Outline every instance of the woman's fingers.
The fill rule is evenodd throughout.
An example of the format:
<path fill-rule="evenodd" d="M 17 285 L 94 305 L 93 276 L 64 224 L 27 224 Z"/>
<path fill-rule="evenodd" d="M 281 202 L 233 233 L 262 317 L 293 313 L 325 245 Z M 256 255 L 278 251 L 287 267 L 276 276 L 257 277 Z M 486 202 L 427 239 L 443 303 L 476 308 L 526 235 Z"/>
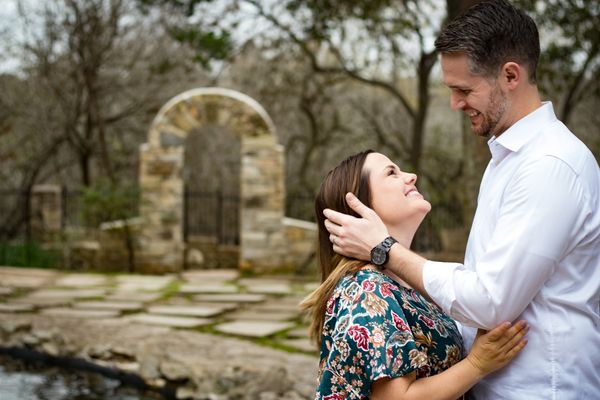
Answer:
<path fill-rule="evenodd" d="M 522 324 L 519 323 L 514 325 L 514 328 L 520 327 L 522 328 L 515 332 L 506 342 L 502 347 L 503 350 L 508 352 L 511 349 L 518 345 L 523 339 L 529 330 L 529 326 L 522 321 L 519 321 L 524 323 Z"/>
<path fill-rule="evenodd" d="M 491 341 L 495 342 L 499 340 L 504 336 L 511 326 L 511 322 L 505 322 L 500 324 L 490 331 L 488 333 L 488 339 Z"/>
<path fill-rule="evenodd" d="M 510 359 L 514 358 L 522 349 L 527 345 L 528 341 L 526 338 L 522 338 L 514 347 L 507 352 L 507 357 Z"/>
<path fill-rule="evenodd" d="M 523 319 L 514 324 L 510 324 L 509 322 L 505 322 L 499 325 L 490 332 L 488 337 L 490 341 L 497 342 L 502 347 L 527 326 L 527 324 Z"/>

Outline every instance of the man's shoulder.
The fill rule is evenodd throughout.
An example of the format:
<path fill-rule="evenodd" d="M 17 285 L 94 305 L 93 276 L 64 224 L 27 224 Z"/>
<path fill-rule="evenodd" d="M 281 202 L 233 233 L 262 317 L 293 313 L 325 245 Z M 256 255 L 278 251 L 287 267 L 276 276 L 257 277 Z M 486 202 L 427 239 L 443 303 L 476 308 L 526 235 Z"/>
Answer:
<path fill-rule="evenodd" d="M 554 122 L 541 131 L 539 137 L 529 145 L 525 151 L 523 163 L 526 165 L 535 164 L 540 164 L 540 161 L 553 162 L 566 165 L 578 176 L 591 167 L 597 167 L 597 163 L 592 153 L 586 145 L 559 120 L 555 120 Z"/>

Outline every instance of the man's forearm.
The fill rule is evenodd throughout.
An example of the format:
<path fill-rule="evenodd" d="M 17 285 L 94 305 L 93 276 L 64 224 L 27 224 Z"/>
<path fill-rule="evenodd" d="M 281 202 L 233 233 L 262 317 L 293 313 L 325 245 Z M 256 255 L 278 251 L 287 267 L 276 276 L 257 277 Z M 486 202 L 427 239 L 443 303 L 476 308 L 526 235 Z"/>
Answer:
<path fill-rule="evenodd" d="M 399 244 L 395 244 L 390 248 L 389 260 L 386 266 L 390 271 L 397 275 L 403 280 L 420 293 L 428 298 L 430 298 L 424 287 L 423 280 L 423 266 L 427 260 L 419 255 L 407 249 Z"/>

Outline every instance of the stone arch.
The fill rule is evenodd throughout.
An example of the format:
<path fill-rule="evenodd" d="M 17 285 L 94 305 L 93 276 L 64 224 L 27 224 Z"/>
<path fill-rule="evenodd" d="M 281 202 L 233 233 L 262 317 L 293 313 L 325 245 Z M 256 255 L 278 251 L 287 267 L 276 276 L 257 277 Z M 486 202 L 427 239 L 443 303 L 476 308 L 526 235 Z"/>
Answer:
<path fill-rule="evenodd" d="M 262 270 L 278 267 L 285 258 L 283 221 L 284 213 L 284 148 L 278 143 L 274 124 L 262 106 L 250 97 L 236 91 L 220 88 L 200 88 L 187 91 L 176 96 L 165 104 L 154 119 L 148 132 L 148 141 L 140 147 L 140 185 L 141 195 L 140 212 L 143 222 L 140 226 L 138 255 L 136 259 L 142 270 L 167 271 L 179 270 L 183 268 L 186 245 L 183 239 L 183 201 L 184 189 L 183 168 L 186 139 L 192 130 L 198 129 L 207 124 L 222 126 L 239 137 L 241 150 L 240 185 L 240 255 L 239 266 Z"/>

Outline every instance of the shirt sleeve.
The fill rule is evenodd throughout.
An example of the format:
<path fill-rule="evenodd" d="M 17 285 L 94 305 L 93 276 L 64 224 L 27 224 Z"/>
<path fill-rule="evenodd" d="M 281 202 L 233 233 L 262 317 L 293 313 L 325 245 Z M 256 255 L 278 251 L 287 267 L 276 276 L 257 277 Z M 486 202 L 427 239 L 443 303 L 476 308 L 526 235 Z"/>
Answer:
<path fill-rule="evenodd" d="M 573 239 L 589 213 L 585 200 L 585 192 L 577 175 L 564 161 L 551 156 L 545 156 L 523 168 L 507 186 L 504 192 L 498 218 L 486 251 L 473 268 L 468 270 L 462 264 L 426 262 L 423 271 L 424 287 L 430 297 L 447 313 L 455 319 L 468 326 L 490 329 L 504 321 L 512 321 L 520 315 L 546 282 L 554 273 L 560 260 L 575 246 Z"/>
<path fill-rule="evenodd" d="M 369 392 L 372 383 L 381 378 L 387 377 L 392 378 L 403 376 L 420 367 L 427 365 L 427 355 L 418 349 L 414 338 L 402 309 L 388 286 L 367 280 L 358 285 L 354 296 L 349 296 L 340 302 L 337 322 L 331 336 L 332 346 L 328 368 L 335 382 L 349 386 L 339 390 L 351 390 L 359 387 Z"/>

